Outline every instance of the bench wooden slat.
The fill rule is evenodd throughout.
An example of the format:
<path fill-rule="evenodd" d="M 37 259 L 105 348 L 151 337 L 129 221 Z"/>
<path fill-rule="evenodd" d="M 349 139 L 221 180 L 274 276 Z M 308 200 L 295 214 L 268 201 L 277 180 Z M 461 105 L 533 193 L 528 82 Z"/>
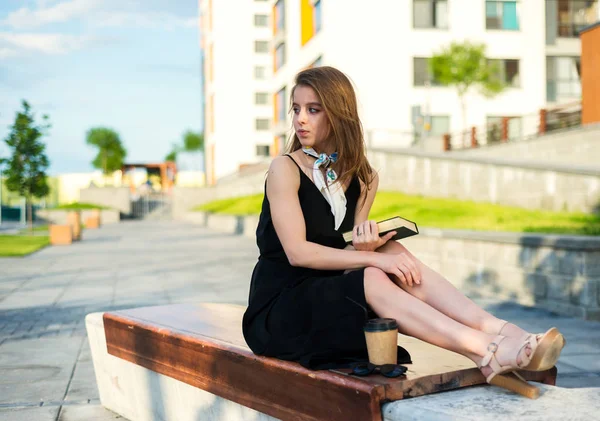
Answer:
<path fill-rule="evenodd" d="M 483 383 L 483 377 L 471 361 L 459 355 L 405 336 L 399 336 L 399 343 L 410 351 L 414 361 L 405 377 L 389 379 L 379 375 L 357 377 L 348 375 L 349 370 L 310 371 L 295 363 L 253 355 L 245 343 L 241 329 L 241 320 L 245 307 L 235 305 L 206 303 L 202 304 L 181 304 L 142 308 L 104 313 L 104 322 L 108 353 L 193 386 L 283 420 L 381 420 L 380 403 Z M 540 373 L 524 372 L 526 378 L 550 384 L 555 383 L 556 369 Z"/>

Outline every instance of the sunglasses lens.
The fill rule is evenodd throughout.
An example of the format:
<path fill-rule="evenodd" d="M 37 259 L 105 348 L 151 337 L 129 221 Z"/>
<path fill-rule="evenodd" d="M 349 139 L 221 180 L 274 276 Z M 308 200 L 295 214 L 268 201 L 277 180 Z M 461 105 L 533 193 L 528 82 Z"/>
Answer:
<path fill-rule="evenodd" d="M 369 366 L 368 364 L 362 364 L 355 366 L 352 371 L 353 374 L 360 376 L 365 376 L 369 374 L 373 371 Z"/>
<path fill-rule="evenodd" d="M 405 373 L 407 369 L 405 367 L 398 365 L 391 364 L 387 364 L 380 367 L 380 373 L 386 377 L 391 377 L 389 378 L 397 377 Z"/>

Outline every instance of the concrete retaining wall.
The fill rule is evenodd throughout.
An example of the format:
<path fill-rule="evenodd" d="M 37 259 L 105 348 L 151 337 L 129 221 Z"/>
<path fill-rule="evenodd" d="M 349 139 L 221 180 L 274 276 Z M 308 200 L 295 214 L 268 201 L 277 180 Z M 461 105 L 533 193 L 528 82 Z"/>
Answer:
<path fill-rule="evenodd" d="M 486 146 L 479 148 L 452 151 L 451 154 L 458 157 L 485 157 L 507 159 L 513 159 L 536 160 L 545 164 L 549 163 L 581 165 L 596 165 L 600 170 L 600 124 L 581 128 L 566 130 L 559 133 L 554 133 L 532 139 Z"/>
<path fill-rule="evenodd" d="M 600 237 L 563 236 L 483 232 L 422 228 L 419 235 L 401 241 L 422 261 L 443 275 L 459 289 L 470 296 L 503 298 L 526 305 L 534 305 L 560 314 L 592 320 L 600 320 Z M 258 221 L 258 215 L 248 217 L 189 212 L 182 219 L 219 231 L 254 237 Z"/>
<path fill-rule="evenodd" d="M 72 211 L 59 209 L 54 210 L 50 209 L 36 211 L 36 215 L 43 220 L 53 224 L 67 224 L 67 214 Z M 120 222 L 120 214 L 118 210 L 101 210 L 101 224 L 111 224 Z M 93 215 L 93 210 L 81 210 L 81 218 L 83 224 L 87 218 Z"/>
<path fill-rule="evenodd" d="M 130 191 L 128 187 L 88 187 L 80 190 L 80 202 L 85 203 L 90 203 L 116 209 L 125 215 L 130 215 L 132 211 L 131 204 Z"/>
<path fill-rule="evenodd" d="M 535 162 L 514 161 L 477 157 L 459 156 L 454 154 L 380 150 L 368 150 L 369 161 L 380 174 L 380 189 L 434 197 L 446 197 L 515 206 L 530 209 L 581 211 L 592 212 L 600 205 L 600 168 L 540 164 Z M 175 187 L 173 191 L 173 217 L 179 220 L 194 207 L 213 200 L 260 193 L 264 191 L 265 169 L 212 187 L 200 188 Z"/>
<path fill-rule="evenodd" d="M 434 197 L 445 197 L 515 206 L 530 209 L 537 209 L 557 211 L 565 210 L 572 211 L 593 212 L 600 203 L 600 168 L 576 168 L 564 166 L 507 161 L 485 158 L 459 158 L 455 155 L 376 150 L 372 150 L 368 153 L 370 162 L 380 175 L 380 189 L 389 190 Z"/>

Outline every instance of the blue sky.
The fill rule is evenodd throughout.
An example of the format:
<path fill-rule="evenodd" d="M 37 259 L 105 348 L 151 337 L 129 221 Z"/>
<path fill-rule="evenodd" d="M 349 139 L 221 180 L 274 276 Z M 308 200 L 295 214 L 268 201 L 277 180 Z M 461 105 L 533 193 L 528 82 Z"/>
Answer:
<path fill-rule="evenodd" d="M 201 82 L 197 0 L 0 0 L 0 156 L 7 156 L 8 150 L 4 140 L 23 99 L 29 101 L 37 115 L 48 114 L 52 125 L 49 135 L 44 138 L 51 163 L 50 174 L 90 171 L 95 150 L 85 144 L 85 132 L 92 127 L 103 126 L 113 128 L 119 133 L 128 153 L 127 162 L 153 162 L 162 160 L 169 151 L 173 142 L 179 142 L 185 129 L 201 130 Z"/>

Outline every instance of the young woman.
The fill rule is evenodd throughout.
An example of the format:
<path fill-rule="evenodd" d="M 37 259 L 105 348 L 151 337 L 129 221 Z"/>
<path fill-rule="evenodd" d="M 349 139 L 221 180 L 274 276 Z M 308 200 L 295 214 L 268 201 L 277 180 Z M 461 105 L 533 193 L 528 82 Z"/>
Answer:
<path fill-rule="evenodd" d="M 342 72 L 330 67 L 318 67 L 302 71 L 297 75 L 292 93 L 293 126 L 295 131 L 288 153 L 273 160 L 267 175 L 264 199 L 257 234 L 260 256 L 252 275 L 248 308 L 244 316 L 243 331 L 249 347 L 257 354 L 298 361 L 306 367 L 325 367 L 367 357 L 364 333 L 365 314 L 362 307 L 368 308 L 372 315 L 396 320 L 402 333 L 466 356 L 478 365 L 488 382 L 522 393 L 529 387 L 523 380 L 509 374 L 517 369 L 544 370 L 554 366 L 564 344 L 563 336 L 554 328 L 542 335 L 533 335 L 484 311 L 450 284 L 446 279 L 424 264 L 397 241 L 389 241 L 394 232 L 380 238 L 375 221 L 367 220 L 378 186 L 378 176 L 366 159 L 362 127 L 358 115 L 355 93 L 349 80 Z M 353 230 L 352 246 L 346 246 L 342 234 Z"/>

